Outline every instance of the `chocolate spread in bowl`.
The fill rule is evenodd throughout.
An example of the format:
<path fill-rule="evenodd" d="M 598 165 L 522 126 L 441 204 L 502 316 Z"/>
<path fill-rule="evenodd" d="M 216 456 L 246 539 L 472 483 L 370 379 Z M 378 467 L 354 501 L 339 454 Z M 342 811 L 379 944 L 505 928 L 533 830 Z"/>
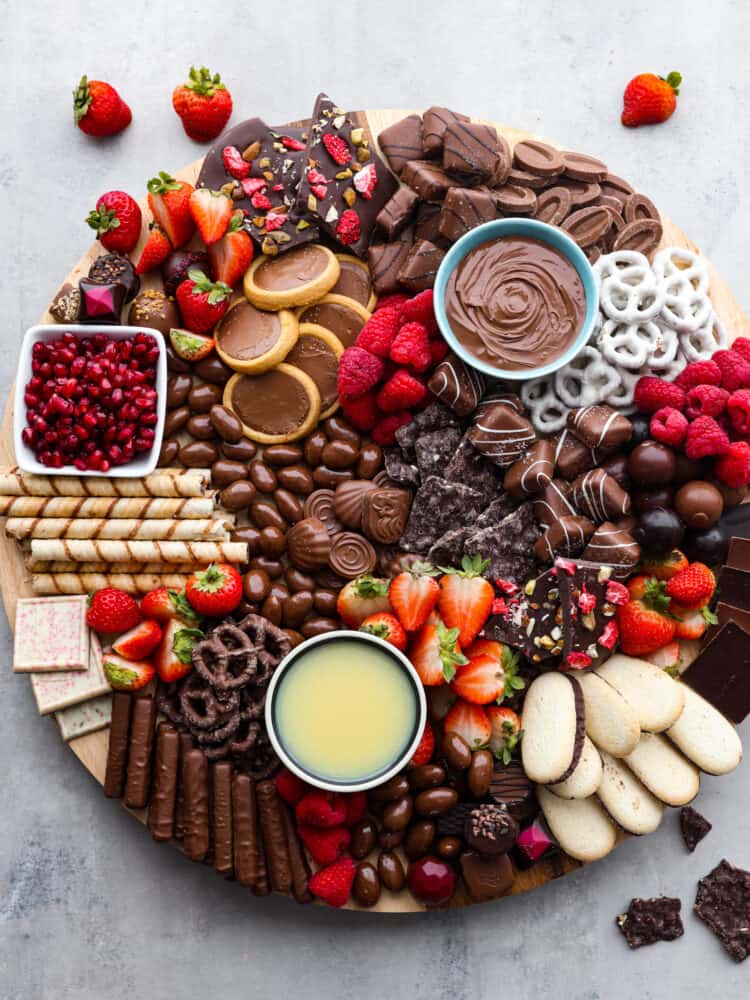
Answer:
<path fill-rule="evenodd" d="M 446 315 L 456 339 L 477 359 L 498 369 L 523 370 L 544 366 L 562 355 L 571 345 L 580 331 L 586 311 L 586 299 L 583 284 L 574 266 L 562 253 L 546 243 L 534 238 L 507 236 L 479 245 L 466 255 L 448 279 L 445 296 Z"/>

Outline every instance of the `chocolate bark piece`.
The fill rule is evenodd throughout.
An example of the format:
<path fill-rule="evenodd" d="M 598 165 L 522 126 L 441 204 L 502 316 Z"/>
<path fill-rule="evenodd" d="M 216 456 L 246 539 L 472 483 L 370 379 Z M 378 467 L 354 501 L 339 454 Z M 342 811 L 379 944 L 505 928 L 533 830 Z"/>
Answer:
<path fill-rule="evenodd" d="M 411 224 L 418 202 L 418 198 L 415 192 L 403 184 L 394 194 L 381 210 L 376 219 L 376 223 L 385 233 L 389 241 L 393 241 Z"/>
<path fill-rule="evenodd" d="M 627 443 L 632 435 L 632 424 L 628 419 L 611 407 L 601 404 L 595 404 L 570 411 L 568 418 L 568 428 L 588 447 L 594 449 L 611 449 L 619 447 Z"/>
<path fill-rule="evenodd" d="M 125 785 L 126 771 L 128 752 L 128 740 L 132 707 L 134 699 L 132 695 L 122 692 L 114 692 L 112 703 L 112 713 L 110 727 L 108 752 L 104 784 L 104 795 L 111 798 L 118 798 L 122 797 Z"/>
<path fill-rule="evenodd" d="M 597 464 L 599 456 L 597 452 L 586 445 L 570 430 L 566 428 L 555 435 L 551 439 L 555 448 L 555 466 L 564 480 L 572 481 L 581 473 L 592 468 Z"/>
<path fill-rule="evenodd" d="M 404 458 L 400 449 L 396 447 L 388 447 L 383 449 L 383 454 L 385 469 L 390 479 L 405 486 L 418 487 L 420 482 L 419 471 L 416 465 L 409 462 Z"/>
<path fill-rule="evenodd" d="M 470 117 L 439 106 L 432 106 L 424 112 L 422 120 L 423 153 L 428 156 L 435 156 L 439 155 L 443 147 L 445 133 L 448 126 L 458 122 L 468 122 Z"/>
<path fill-rule="evenodd" d="M 124 801 L 126 806 L 133 809 L 144 808 L 147 803 L 150 789 L 154 728 L 156 713 L 156 703 L 153 697 L 139 697 L 135 699 L 132 711 Z"/>
<path fill-rule="evenodd" d="M 379 295 L 389 294 L 399 290 L 399 273 L 408 258 L 412 245 L 411 239 L 405 239 L 389 243 L 379 243 L 371 245 L 368 250 L 368 262 L 375 291 Z"/>
<path fill-rule="evenodd" d="M 272 888 L 279 892 L 289 892 L 292 886 L 292 878 L 287 841 L 286 828 L 282 813 L 283 805 L 273 781 L 260 781 L 257 786 L 257 801 L 266 859 Z"/>
<path fill-rule="evenodd" d="M 459 428 L 447 428 L 429 432 L 420 437 L 415 444 L 416 459 L 419 472 L 422 482 L 431 476 L 441 476 L 446 466 L 462 439 L 462 434 Z"/>
<path fill-rule="evenodd" d="M 721 626 L 682 675 L 682 680 L 735 724 L 739 724 L 750 712 L 750 635 L 736 623 L 731 621 Z"/>
<path fill-rule="evenodd" d="M 713 931 L 728 954 L 736 961 L 743 961 L 750 953 L 750 872 L 736 867 L 723 859 L 709 874 L 699 881 L 694 910 L 695 914 Z"/>
<path fill-rule="evenodd" d="M 542 177 L 553 177 L 562 173 L 566 167 L 562 156 L 555 148 L 537 140 L 524 140 L 515 145 L 513 151 L 513 166 L 517 168 Z"/>
<path fill-rule="evenodd" d="M 441 209 L 439 221 L 439 233 L 452 243 L 477 226 L 495 219 L 498 213 L 496 201 L 489 191 L 460 187 L 450 187 L 447 193 Z"/>
<path fill-rule="evenodd" d="M 128 257 L 119 253 L 113 252 L 100 255 L 92 263 L 88 273 L 88 278 L 93 281 L 102 284 L 117 282 L 123 285 L 126 291 L 125 302 L 130 302 L 140 290 L 140 279 L 135 270 L 134 266 Z"/>
<path fill-rule="evenodd" d="M 309 134 L 308 124 L 298 127 L 285 126 L 281 128 L 269 127 L 260 117 L 245 121 L 224 132 L 205 157 L 195 187 L 230 191 L 236 207 L 246 212 L 246 227 L 263 252 L 272 255 L 317 239 L 319 232 L 314 220 L 304 212 L 297 212 L 295 205 L 305 163 L 305 149 Z M 245 186 L 227 172 L 222 151 L 227 147 L 234 147 L 250 167 Z"/>
<path fill-rule="evenodd" d="M 465 540 L 471 532 L 471 528 L 461 527 L 445 533 L 428 549 L 427 561 L 435 566 L 445 566 L 460 565 L 464 550 Z"/>
<path fill-rule="evenodd" d="M 448 531 L 435 542 L 429 550 L 427 558 L 430 563 L 443 566 L 460 565 L 466 539 L 474 533 L 489 526 L 496 526 L 513 511 L 513 506 L 510 496 L 502 495 L 491 502 L 474 520 L 470 526 L 464 526 Z M 476 478 L 469 480 L 457 476 L 456 481 L 473 486 L 483 492 Z M 492 485 L 488 495 L 496 494 L 499 485 L 492 475 Z"/>
<path fill-rule="evenodd" d="M 471 522 L 482 509 L 482 498 L 479 492 L 462 484 L 448 481 L 432 475 L 424 481 L 414 497 L 407 526 L 400 543 L 403 550 L 418 553 L 426 553 L 435 542 L 449 530 Z"/>
<path fill-rule="evenodd" d="M 640 559 L 641 550 L 631 533 L 618 527 L 613 523 L 605 521 L 596 530 L 589 540 L 587 545 L 582 554 L 583 560 L 612 566 L 612 578 L 623 580 L 630 576 Z"/>
<path fill-rule="evenodd" d="M 575 669 L 600 666 L 611 654 L 617 641 L 618 631 L 615 619 L 616 605 L 609 600 L 608 590 L 612 572 L 611 567 L 580 560 L 576 562 L 566 559 L 558 559 L 555 564 L 558 574 L 564 643 L 562 661 L 564 667 Z"/>
<path fill-rule="evenodd" d="M 445 255 L 445 250 L 425 239 L 415 242 L 397 274 L 399 283 L 414 292 L 422 291 L 433 287 L 441 263 Z"/>
<path fill-rule="evenodd" d="M 491 526 L 497 526 L 507 517 L 514 512 L 515 506 L 513 501 L 509 494 L 501 493 L 477 516 L 472 525 L 473 530 L 479 530 Z M 496 493 L 500 488 L 499 484 L 496 485 Z"/>
<path fill-rule="evenodd" d="M 424 202 L 420 202 L 416 211 L 414 235 L 415 240 L 425 239 L 438 245 L 447 244 L 447 242 L 440 232 L 440 223 L 442 215 L 442 205 Z"/>
<path fill-rule="evenodd" d="M 521 458 L 508 469 L 503 482 L 504 488 L 513 496 L 520 499 L 541 492 L 552 480 L 554 472 L 554 447 L 548 439 L 543 439 L 535 442 Z"/>
<path fill-rule="evenodd" d="M 456 415 L 446 406 L 441 402 L 436 401 L 415 415 L 411 422 L 399 428 L 396 432 L 396 440 L 406 459 L 412 461 L 416 456 L 414 449 L 416 441 L 425 433 L 438 429 L 459 426 L 459 421 Z"/>
<path fill-rule="evenodd" d="M 405 164 L 401 176 L 402 181 L 414 190 L 421 199 L 428 202 L 442 202 L 450 187 L 456 183 L 441 166 L 428 160 L 412 160 Z"/>
<path fill-rule="evenodd" d="M 499 187 L 493 189 L 493 194 L 497 207 L 503 214 L 512 215 L 532 215 L 536 212 L 537 196 L 532 189 L 509 182 Z"/>
<path fill-rule="evenodd" d="M 513 866 L 508 854 L 501 854 L 489 857 L 473 850 L 462 854 L 460 860 L 461 872 L 468 895 L 475 902 L 485 902 L 500 898 L 510 892 L 515 876 Z"/>
<path fill-rule="evenodd" d="M 500 522 L 472 532 L 465 541 L 464 551 L 470 555 L 478 554 L 490 561 L 482 574 L 488 579 L 493 580 L 498 578 L 512 582 L 521 587 L 535 573 L 536 563 L 533 548 L 539 534 L 539 530 L 532 512 L 531 504 L 524 504 Z"/>
<path fill-rule="evenodd" d="M 167 723 L 161 723 L 157 730 L 153 785 L 148 817 L 148 824 L 154 840 L 160 842 L 170 841 L 174 831 L 174 816 L 179 763 L 179 734 L 173 726 Z"/>
<path fill-rule="evenodd" d="M 700 842 L 705 838 L 712 828 L 712 824 L 701 814 L 691 806 L 683 806 L 680 812 L 680 827 L 682 836 L 688 850 L 691 854 Z"/>
<path fill-rule="evenodd" d="M 553 479 L 533 501 L 533 508 L 535 516 L 540 525 L 547 527 L 564 517 L 577 515 L 571 499 L 572 490 L 570 484 L 563 480 Z"/>
<path fill-rule="evenodd" d="M 121 313 L 125 302 L 126 290 L 124 286 L 118 282 L 103 284 L 98 283 L 87 278 L 82 278 L 79 282 L 80 306 L 78 322 L 84 324 L 119 325 L 121 321 Z"/>
<path fill-rule="evenodd" d="M 522 651 L 529 660 L 538 663 L 561 655 L 563 647 L 561 620 L 562 616 L 557 572 L 554 568 L 550 568 L 534 580 L 529 581 L 515 594 L 505 599 L 506 609 L 491 617 L 485 628 L 489 637 Z"/>
<path fill-rule="evenodd" d="M 48 310 L 56 321 L 62 323 L 74 323 L 78 320 L 81 304 L 81 293 L 78 287 L 66 282 L 59 288 Z"/>
<path fill-rule="evenodd" d="M 532 425 L 527 419 L 519 414 L 511 407 L 503 403 L 493 403 L 482 410 L 481 414 L 475 415 L 474 423 L 469 433 L 469 439 L 475 448 L 496 464 L 502 468 L 512 465 L 535 440 L 536 434 Z"/>
<path fill-rule="evenodd" d="M 313 901 L 313 896 L 309 889 L 309 880 L 311 872 L 304 849 L 297 833 L 296 825 L 288 809 L 283 804 L 281 808 L 287 840 L 287 847 L 292 877 L 292 893 L 296 901 L 302 905 Z"/>
<path fill-rule="evenodd" d="M 497 131 L 493 126 L 470 122 L 454 121 L 446 126 L 443 141 L 443 166 L 446 171 L 470 178 L 474 182 L 489 182 L 495 174 L 499 160 Z"/>
<path fill-rule="evenodd" d="M 422 118 L 417 114 L 412 114 L 398 121 L 378 134 L 378 143 L 394 173 L 400 175 L 405 164 L 411 160 L 418 159 L 423 155 Z"/>
<path fill-rule="evenodd" d="M 468 416 L 475 410 L 486 387 L 486 381 L 482 373 L 467 365 L 454 353 L 450 352 L 437 366 L 428 380 L 428 387 L 433 394 L 460 417 Z"/>
<path fill-rule="evenodd" d="M 680 913 L 682 903 L 678 898 L 660 897 L 649 899 L 632 898 L 628 911 L 618 916 L 615 922 L 624 936 L 629 947 L 634 949 L 661 941 L 675 940 L 683 935 L 684 931 Z"/>
<path fill-rule="evenodd" d="M 484 458 L 474 447 L 465 433 L 453 454 L 443 474 L 446 480 L 464 483 L 477 491 L 482 495 L 485 505 L 491 503 L 496 496 L 500 485 L 496 466 Z M 505 502 L 507 506 L 503 514 L 509 513 L 512 506 L 508 497 Z"/>
<path fill-rule="evenodd" d="M 631 509 L 630 497 L 614 479 L 600 467 L 581 474 L 572 483 L 572 497 L 574 504 L 582 514 L 597 523 L 609 520 L 615 520 L 628 515 Z"/>
<path fill-rule="evenodd" d="M 208 764 L 206 756 L 201 749 L 196 748 L 188 751 L 184 756 L 182 762 L 182 772 L 184 791 L 184 845 L 187 856 L 192 860 L 198 862 L 204 861 L 208 853 L 210 842 L 209 813 Z"/>
<path fill-rule="evenodd" d="M 213 763 L 211 770 L 211 807 L 212 839 L 214 858 L 214 869 L 218 874 L 228 877 L 234 873 L 233 848 L 232 788 L 232 764 L 228 760 Z"/>

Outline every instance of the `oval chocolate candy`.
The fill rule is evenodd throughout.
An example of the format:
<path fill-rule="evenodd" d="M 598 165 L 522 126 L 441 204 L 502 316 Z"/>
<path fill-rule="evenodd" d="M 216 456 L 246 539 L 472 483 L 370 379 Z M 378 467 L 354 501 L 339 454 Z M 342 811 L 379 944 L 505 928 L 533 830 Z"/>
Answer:
<path fill-rule="evenodd" d="M 570 212 L 572 204 L 571 193 L 568 188 L 561 186 L 555 186 L 543 192 L 537 196 L 537 203 L 535 215 L 536 220 L 555 226 L 560 225 Z"/>
<path fill-rule="evenodd" d="M 513 150 L 513 166 L 543 177 L 552 177 L 563 173 L 565 166 L 563 158 L 557 150 L 545 143 L 535 140 L 525 140 L 516 144 Z"/>
<path fill-rule="evenodd" d="M 564 221 L 562 227 L 580 247 L 586 248 L 598 242 L 608 231 L 612 224 L 612 217 L 609 210 L 606 206 L 598 206 L 594 205 L 574 212 Z"/>

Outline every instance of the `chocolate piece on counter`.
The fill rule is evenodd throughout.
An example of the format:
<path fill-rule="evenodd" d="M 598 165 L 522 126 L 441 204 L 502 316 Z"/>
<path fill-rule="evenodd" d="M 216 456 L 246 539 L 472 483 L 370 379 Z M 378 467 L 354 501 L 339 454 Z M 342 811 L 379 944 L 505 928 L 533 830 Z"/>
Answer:
<path fill-rule="evenodd" d="M 334 503 L 335 491 L 328 489 L 319 489 L 314 491 L 306 498 L 303 509 L 305 518 L 312 518 L 318 520 L 324 524 L 329 534 L 333 535 L 342 530 L 343 526 L 336 516 Z"/>
<path fill-rule="evenodd" d="M 562 663 L 564 668 L 579 669 L 590 666 L 595 667 L 600 665 L 611 655 L 618 638 L 618 628 L 615 618 L 616 606 L 610 599 L 609 587 L 612 571 L 609 566 L 559 558 L 554 565 L 557 570 L 562 612 L 562 625 L 564 642 Z"/>
<path fill-rule="evenodd" d="M 612 568 L 612 578 L 622 580 L 628 579 L 640 559 L 641 549 L 630 533 L 618 527 L 609 521 L 605 521 L 595 530 L 581 556 L 586 561 L 608 565 Z"/>
<path fill-rule="evenodd" d="M 712 824 L 701 814 L 691 806 L 683 806 L 680 811 L 680 830 L 687 849 L 691 854 L 712 828 Z"/>
<path fill-rule="evenodd" d="M 512 465 L 535 440 L 536 434 L 531 423 L 508 405 L 501 403 L 494 403 L 486 408 L 480 416 L 475 416 L 474 423 L 467 436 L 476 449 L 502 468 Z"/>
<path fill-rule="evenodd" d="M 554 472 L 554 447 L 551 441 L 546 438 L 535 442 L 507 471 L 503 483 L 505 489 L 514 497 L 518 499 L 539 493 L 551 483 Z"/>
<path fill-rule="evenodd" d="M 560 600 L 557 570 L 550 568 L 534 580 L 504 599 L 505 609 L 492 615 L 485 627 L 488 637 L 504 643 L 523 652 L 528 659 L 536 663 L 561 655 L 563 647 Z"/>
<path fill-rule="evenodd" d="M 495 199 L 489 192 L 483 190 L 458 187 L 451 187 L 448 191 L 440 213 L 439 234 L 452 243 L 477 226 L 497 218 L 498 211 Z"/>
<path fill-rule="evenodd" d="M 128 740 L 133 699 L 133 695 L 116 691 L 113 695 L 109 739 L 109 743 L 104 784 L 104 795 L 111 798 L 118 798 L 122 797 L 125 785 L 126 769 L 128 754 Z"/>
<path fill-rule="evenodd" d="M 291 562 L 296 568 L 307 571 L 322 568 L 328 561 L 331 550 L 331 537 L 325 524 L 321 521 L 314 517 L 306 517 L 293 526 L 287 535 L 287 551 Z"/>
<path fill-rule="evenodd" d="M 460 483 L 446 481 L 435 475 L 425 480 L 415 495 L 401 545 L 404 550 L 424 554 L 446 532 L 464 524 L 470 524 L 483 507 L 482 497 L 479 492 Z"/>
<path fill-rule="evenodd" d="M 682 937 L 684 930 L 680 914 L 681 902 L 678 898 L 660 897 L 649 899 L 632 898 L 628 911 L 618 916 L 615 922 L 624 936 L 629 947 L 634 949 L 661 941 L 670 941 Z"/>
<path fill-rule="evenodd" d="M 377 488 L 364 494 L 362 514 L 362 532 L 373 542 L 384 544 L 395 544 L 402 537 L 407 522 L 411 499 L 408 491 L 399 489 Z"/>
<path fill-rule="evenodd" d="M 234 873 L 233 848 L 232 787 L 232 764 L 228 760 L 213 763 L 211 771 L 212 806 L 211 810 L 212 828 L 212 839 L 214 858 L 214 869 L 218 874 L 228 877 Z"/>
<path fill-rule="evenodd" d="M 422 200 L 429 202 L 443 202 L 449 188 L 455 184 L 455 180 L 451 178 L 441 166 L 428 160 L 414 160 L 406 163 L 401 175 L 402 182 L 411 187 Z"/>
<path fill-rule="evenodd" d="M 439 106 L 432 106 L 424 112 L 422 120 L 423 149 L 426 156 L 438 156 L 443 147 L 444 138 L 447 127 L 456 122 L 468 122 L 470 117 Z"/>
<path fill-rule="evenodd" d="M 385 233 L 391 242 L 397 237 L 411 224 L 418 202 L 418 198 L 415 192 L 403 184 L 386 204 L 377 216 L 376 223 Z"/>
<path fill-rule="evenodd" d="M 713 931 L 728 954 L 736 961 L 743 961 L 750 953 L 750 872 L 733 866 L 724 859 L 706 876 L 699 881 L 694 910 L 695 914 Z"/>
<path fill-rule="evenodd" d="M 383 454 L 386 473 L 393 482 L 407 486 L 418 487 L 420 482 L 419 470 L 416 465 L 412 464 L 405 460 L 399 448 L 395 447 L 385 447 Z"/>
<path fill-rule="evenodd" d="M 82 278 L 79 282 L 79 290 L 81 298 L 78 322 L 86 324 L 119 325 L 121 321 L 121 314 L 126 294 L 125 287 L 120 283 L 100 284 L 86 278 Z"/>
<path fill-rule="evenodd" d="M 179 764 L 179 734 L 171 724 L 161 723 L 157 731 L 152 794 L 148 817 L 148 824 L 154 840 L 160 842 L 170 841 L 174 831 L 174 816 Z"/>
<path fill-rule="evenodd" d="M 600 467 L 581 474 L 572 484 L 572 495 L 573 503 L 581 513 L 597 523 L 629 515 L 631 508 L 630 496 L 620 486 L 613 477 L 609 475 Z"/>
<path fill-rule="evenodd" d="M 718 488 L 711 483 L 700 480 L 695 480 L 682 485 L 674 497 L 674 507 L 677 512 L 688 528 L 703 530 L 710 527 L 718 521 L 724 509 L 724 499 Z"/>
<path fill-rule="evenodd" d="M 719 629 L 682 675 L 682 680 L 709 702 L 735 724 L 741 723 L 750 711 L 750 635 L 734 622 L 728 622 Z"/>
<path fill-rule="evenodd" d="M 92 262 L 88 275 L 89 279 L 100 284 L 108 284 L 117 282 L 123 285 L 126 291 L 125 302 L 130 302 L 140 290 L 140 280 L 131 261 L 125 256 L 119 253 L 107 253 L 98 257 Z"/>
<path fill-rule="evenodd" d="M 732 537 L 730 540 L 726 565 L 731 568 L 747 572 L 750 571 L 750 538 Z"/>
<path fill-rule="evenodd" d="M 378 488 L 372 481 L 364 480 L 351 480 L 337 485 L 333 500 L 333 508 L 337 521 L 343 526 L 357 531 L 361 530 L 365 496 Z"/>
<path fill-rule="evenodd" d="M 601 404 L 597 404 L 572 410 L 568 415 L 568 427 L 589 448 L 612 449 L 626 444 L 630 439 L 632 432 L 632 424 L 628 419 L 611 407 Z"/>
<path fill-rule="evenodd" d="M 399 271 L 398 276 L 399 283 L 414 292 L 422 291 L 433 287 L 438 270 L 446 252 L 437 245 L 425 240 L 420 240 L 414 244 Z"/>
<path fill-rule="evenodd" d="M 292 893 L 297 903 L 304 904 L 313 902 L 313 896 L 309 889 L 309 880 L 311 872 L 305 851 L 300 841 L 295 822 L 292 818 L 289 811 L 285 806 L 281 804 L 281 810 L 286 836 L 289 861 L 292 879 Z"/>
<path fill-rule="evenodd" d="M 490 786 L 489 794 L 496 803 L 503 805 L 511 812 L 516 812 L 524 806 L 530 800 L 532 792 L 532 785 L 525 773 L 520 760 L 512 759 L 507 765 L 496 759 L 493 775 Z"/>
<path fill-rule="evenodd" d="M 182 770 L 184 805 L 184 845 L 187 856 L 193 861 L 200 862 L 206 858 L 210 843 L 209 816 L 208 762 L 204 751 L 196 748 L 185 752 L 182 761 Z"/>
<path fill-rule="evenodd" d="M 268 780 L 259 782 L 256 789 L 258 809 L 266 859 L 271 885 L 274 891 L 288 893 L 292 886 L 292 877 L 287 840 L 286 827 L 282 811 L 284 807 L 273 782 Z"/>
<path fill-rule="evenodd" d="M 174 835 L 175 839 L 180 840 L 184 838 L 185 821 L 184 810 L 184 783 L 182 769 L 182 761 L 186 752 L 194 747 L 192 735 L 188 732 L 181 732 L 179 740 L 179 756 L 177 785 L 175 802 Z"/>
<path fill-rule="evenodd" d="M 418 114 L 412 114 L 402 119 L 380 132 L 378 136 L 378 143 L 382 152 L 386 157 L 392 170 L 399 176 L 405 164 L 410 160 L 417 159 L 423 155 L 422 120 Z"/>
<path fill-rule="evenodd" d="M 522 215 L 532 215 L 536 212 L 537 197 L 533 190 L 511 183 L 507 183 L 493 190 L 493 197 L 498 208 L 503 214 Z"/>
<path fill-rule="evenodd" d="M 255 894 L 264 895 L 270 891 L 268 887 L 257 807 L 255 782 L 247 774 L 235 773 L 232 778 L 233 865 L 236 878 L 241 885 L 252 889 Z"/>
<path fill-rule="evenodd" d="M 81 306 L 81 293 L 79 288 L 74 286 L 67 281 L 59 289 L 49 307 L 49 311 L 55 320 L 62 323 L 77 323 Z"/>
<path fill-rule="evenodd" d="M 487 182 L 493 179 L 500 159 L 497 131 L 493 126 L 470 122 L 454 121 L 446 126 L 443 141 L 443 166 L 446 171 L 468 177 L 472 182 Z"/>
<path fill-rule="evenodd" d="M 567 428 L 552 437 L 552 441 L 555 447 L 555 466 L 564 480 L 572 481 L 581 473 L 595 466 L 598 460 L 597 453 L 582 442 Z"/>
<path fill-rule="evenodd" d="M 128 315 L 128 325 L 151 328 L 159 331 L 167 338 L 171 328 L 181 328 L 181 317 L 175 301 L 167 297 L 161 290 L 153 289 L 145 289 L 137 295 L 130 307 Z"/>
<path fill-rule="evenodd" d="M 572 201 L 570 191 L 565 187 L 560 185 L 548 189 L 537 196 L 535 219 L 548 224 L 558 226 L 566 218 L 570 211 Z"/>
<path fill-rule="evenodd" d="M 187 278 L 190 268 L 197 267 L 210 277 L 212 276 L 211 264 L 207 253 L 203 251 L 176 250 L 169 255 L 161 266 L 161 272 L 165 294 L 170 297 L 174 297 L 179 284 Z"/>
<path fill-rule="evenodd" d="M 462 439 L 462 432 L 457 428 L 446 428 L 426 433 L 416 441 L 415 446 L 417 465 L 422 482 L 433 475 L 441 476 L 443 472 Z"/>
<path fill-rule="evenodd" d="M 399 427 L 395 434 L 397 443 L 401 448 L 406 459 L 412 461 L 416 458 L 414 447 L 417 440 L 425 433 L 443 428 L 456 427 L 460 424 L 458 417 L 446 406 L 436 400 L 414 416 L 410 423 Z"/>
<path fill-rule="evenodd" d="M 511 816 L 506 807 L 494 804 L 483 804 L 474 808 L 466 820 L 464 827 L 464 839 L 470 849 L 482 855 L 493 855 L 506 854 L 512 847 L 519 833 L 518 822 Z"/>
<path fill-rule="evenodd" d="M 395 292 L 399 289 L 398 275 L 408 256 L 412 246 L 412 240 L 389 243 L 372 244 L 368 251 L 368 261 L 375 290 L 379 296 Z"/>
<path fill-rule="evenodd" d="M 144 808 L 147 804 L 150 788 L 156 702 L 153 697 L 136 697 L 134 701 L 131 720 L 126 783 L 124 799 L 126 807 L 135 809 Z"/>
<path fill-rule="evenodd" d="M 552 479 L 544 488 L 540 494 L 533 501 L 533 508 L 535 516 L 539 524 L 546 527 L 554 523 L 562 517 L 571 516 L 577 516 L 575 508 L 571 501 L 572 487 L 564 480 Z"/>
<path fill-rule="evenodd" d="M 515 873 L 510 858 L 507 854 L 484 856 L 474 851 L 462 853 L 460 858 L 461 872 L 467 892 L 472 901 L 479 903 L 497 899 L 505 895 L 510 891 L 515 877 Z"/>
<path fill-rule="evenodd" d="M 479 554 L 490 561 L 482 574 L 488 579 L 493 580 L 498 578 L 522 585 L 531 577 L 535 575 L 536 565 L 534 547 L 539 535 L 539 530 L 534 517 L 531 504 L 527 503 L 522 505 L 498 523 L 474 531 L 465 539 L 464 552 L 469 555 Z"/>
<path fill-rule="evenodd" d="M 352 532 L 341 532 L 332 538 L 328 560 L 330 568 L 340 576 L 348 580 L 372 572 L 376 564 L 377 555 L 372 545 L 363 537 Z"/>
<path fill-rule="evenodd" d="M 483 457 L 473 446 L 465 434 L 453 454 L 443 473 L 443 478 L 449 481 L 459 482 L 471 487 L 482 495 L 484 504 L 490 504 L 496 496 L 500 487 L 499 476 L 499 471 L 495 465 Z M 509 498 L 505 498 L 505 504 L 507 508 L 503 512 L 503 516 L 510 512 L 512 505 Z"/>
<path fill-rule="evenodd" d="M 719 574 L 717 582 L 719 599 L 724 603 L 738 608 L 750 611 L 750 572 L 733 568 L 728 566 L 723 566 Z"/>
<path fill-rule="evenodd" d="M 534 550 L 537 558 L 542 561 L 554 561 L 557 556 L 572 557 L 580 555 L 595 530 L 595 525 L 589 519 L 578 516 L 563 516 L 547 526 L 543 535 L 536 543 Z"/>
<path fill-rule="evenodd" d="M 461 418 L 467 416 L 475 410 L 485 389 L 485 377 L 478 371 L 468 366 L 454 353 L 450 352 L 443 361 L 439 363 L 432 373 L 428 381 L 428 387 L 433 394 Z"/>

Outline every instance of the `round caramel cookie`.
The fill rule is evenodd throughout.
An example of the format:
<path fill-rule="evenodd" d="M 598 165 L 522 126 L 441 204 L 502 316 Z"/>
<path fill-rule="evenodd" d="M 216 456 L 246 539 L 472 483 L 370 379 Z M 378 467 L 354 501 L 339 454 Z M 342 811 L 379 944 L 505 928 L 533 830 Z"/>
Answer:
<path fill-rule="evenodd" d="M 297 440 L 311 431 L 318 421 L 320 413 L 320 395 L 313 379 L 301 369 L 288 364 L 282 363 L 269 371 L 253 375 L 238 373 L 231 377 L 224 390 L 223 404 L 241 420 L 244 436 L 262 444 L 280 444 Z"/>
<path fill-rule="evenodd" d="M 353 299 L 370 312 L 374 309 L 377 299 L 372 283 L 369 266 L 366 262 L 350 255 L 340 253 L 336 255 L 340 265 L 340 276 L 335 285 L 330 289 L 330 293 Z"/>
<path fill-rule="evenodd" d="M 337 374 L 339 359 L 343 352 L 343 345 L 331 332 L 323 327 L 309 323 L 304 323 L 299 326 L 299 337 L 286 358 L 286 363 L 295 366 L 310 376 L 317 386 L 321 399 L 321 410 L 319 419 L 323 420 L 332 415 L 338 408 Z"/>
<path fill-rule="evenodd" d="M 299 325 L 293 312 L 285 309 L 274 312 L 260 310 L 247 300 L 240 300 L 221 319 L 214 333 L 217 353 L 226 364 L 236 371 L 247 373 L 259 373 L 274 367 L 284 359 L 297 341 Z"/>
<path fill-rule="evenodd" d="M 319 244 L 308 244 L 274 257 L 262 255 L 252 262 L 243 280 L 244 294 L 251 303 L 260 309 L 277 310 L 307 305 L 319 299 L 327 293 L 339 279 L 340 273 L 339 261 L 331 250 Z"/>
<path fill-rule="evenodd" d="M 360 331 L 372 314 L 355 300 L 338 294 L 329 294 L 314 303 L 295 310 L 299 324 L 311 323 L 324 327 L 336 336 L 345 348 L 353 346 Z"/>

